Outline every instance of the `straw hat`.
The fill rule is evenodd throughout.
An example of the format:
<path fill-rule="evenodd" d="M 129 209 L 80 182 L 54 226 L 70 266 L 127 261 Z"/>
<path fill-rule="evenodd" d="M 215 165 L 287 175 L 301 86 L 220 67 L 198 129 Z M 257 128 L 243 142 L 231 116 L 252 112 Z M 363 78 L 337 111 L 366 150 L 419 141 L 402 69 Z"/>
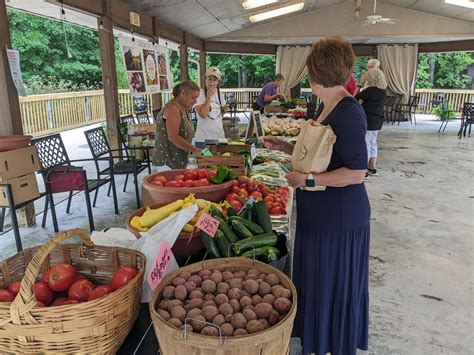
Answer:
<path fill-rule="evenodd" d="M 220 70 L 216 67 L 209 67 L 206 72 L 205 77 L 211 76 L 215 76 L 220 82 L 221 79 L 221 74 Z"/>

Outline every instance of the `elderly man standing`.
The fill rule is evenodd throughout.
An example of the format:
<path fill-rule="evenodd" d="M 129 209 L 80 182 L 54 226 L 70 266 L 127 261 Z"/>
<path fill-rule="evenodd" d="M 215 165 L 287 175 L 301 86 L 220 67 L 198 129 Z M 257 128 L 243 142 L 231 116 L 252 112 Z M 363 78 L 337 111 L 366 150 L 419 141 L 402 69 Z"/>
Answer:
<path fill-rule="evenodd" d="M 372 58 L 368 60 L 366 68 L 367 72 L 363 74 L 360 78 L 359 86 L 358 84 L 356 94 L 366 88 L 368 76 L 368 71 L 375 68 L 380 69 L 380 61 L 377 59 Z"/>

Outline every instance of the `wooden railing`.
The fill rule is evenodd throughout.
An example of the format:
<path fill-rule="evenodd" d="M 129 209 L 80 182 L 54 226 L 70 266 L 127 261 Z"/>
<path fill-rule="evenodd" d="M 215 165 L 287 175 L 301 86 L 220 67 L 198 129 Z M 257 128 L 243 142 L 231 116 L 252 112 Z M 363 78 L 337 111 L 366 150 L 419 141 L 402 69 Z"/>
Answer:
<path fill-rule="evenodd" d="M 36 95 L 25 97 L 20 97 L 20 106 L 24 133 L 39 136 L 100 122 L 105 120 L 105 109 L 103 91 L 85 91 L 83 92 L 72 92 L 43 95 Z M 474 102 L 474 90 L 432 89 L 417 89 L 416 94 L 421 98 L 417 111 L 421 113 L 431 113 L 432 107 L 431 102 L 437 92 L 443 92 L 448 102 L 452 104 L 457 111 L 461 112 L 464 102 Z M 221 90 L 227 99 L 233 98 L 238 104 L 236 108 L 240 111 L 251 111 L 253 99 L 260 92 L 261 88 L 229 88 Z M 128 90 L 119 90 L 119 107 L 120 115 L 133 114 L 133 100 Z M 148 103 L 148 111 L 151 115 L 153 109 L 150 95 L 146 95 L 145 99 Z M 171 98 L 171 93 L 162 93 L 164 104 Z M 311 89 L 302 89 L 302 93 L 309 93 Z"/>

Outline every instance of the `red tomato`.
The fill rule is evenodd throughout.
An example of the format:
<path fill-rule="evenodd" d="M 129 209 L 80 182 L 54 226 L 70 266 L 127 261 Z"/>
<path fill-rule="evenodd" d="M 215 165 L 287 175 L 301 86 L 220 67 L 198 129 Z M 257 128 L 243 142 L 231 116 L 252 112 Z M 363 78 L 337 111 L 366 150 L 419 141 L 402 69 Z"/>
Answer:
<path fill-rule="evenodd" d="M 61 304 L 62 305 L 77 304 L 81 302 L 75 299 L 68 299 Z"/>
<path fill-rule="evenodd" d="M 265 198 L 269 193 L 268 189 L 265 187 L 263 188 L 261 188 L 260 191 Z"/>
<path fill-rule="evenodd" d="M 172 187 L 174 188 L 179 187 L 179 182 L 177 181 L 171 180 L 167 182 L 166 182 L 164 186 L 167 187 Z"/>
<path fill-rule="evenodd" d="M 39 301 L 37 301 L 37 307 L 46 307 L 46 306 L 43 302 Z"/>
<path fill-rule="evenodd" d="M 262 193 L 258 191 L 255 191 L 251 193 L 250 196 L 253 197 L 254 200 L 261 199 L 263 197 Z"/>
<path fill-rule="evenodd" d="M 180 188 L 184 186 L 184 181 L 177 181 L 179 189 Z"/>
<path fill-rule="evenodd" d="M 273 197 L 270 195 L 266 195 L 268 196 L 265 196 L 263 200 L 265 203 L 269 202 L 273 202 Z"/>
<path fill-rule="evenodd" d="M 247 186 L 247 190 L 250 194 L 251 193 L 257 190 L 258 187 L 255 181 L 256 180 L 250 179 L 248 183 L 246 184 Z"/>
<path fill-rule="evenodd" d="M 196 181 L 192 181 L 193 185 L 193 187 L 200 187 L 200 183 L 199 180 L 194 180 Z"/>
<path fill-rule="evenodd" d="M 238 187 L 241 189 L 243 189 L 247 190 L 247 185 L 246 184 L 242 184 Z"/>
<path fill-rule="evenodd" d="M 184 181 L 184 175 L 177 175 L 174 180 L 177 181 Z"/>
<path fill-rule="evenodd" d="M 194 181 L 190 180 L 185 180 L 183 183 L 183 187 L 194 187 Z"/>
<path fill-rule="evenodd" d="M 103 297 L 103 296 L 112 292 L 113 292 L 113 289 L 111 285 L 101 285 L 103 286 L 99 286 L 93 290 L 91 294 L 89 295 L 88 300 L 89 301 Z"/>
<path fill-rule="evenodd" d="M 133 268 L 129 267 L 122 267 L 117 270 L 117 271 L 114 276 L 111 283 L 113 290 L 117 290 L 118 289 L 129 282 L 130 281 L 137 275 L 137 270 Z"/>
<path fill-rule="evenodd" d="M 196 170 L 197 174 L 197 178 L 199 179 L 202 179 L 207 178 L 208 174 L 206 169 L 198 169 Z"/>
<path fill-rule="evenodd" d="M 264 182 L 263 181 L 259 181 L 258 183 L 258 187 L 261 191 L 261 189 L 266 188 L 266 186 Z"/>
<path fill-rule="evenodd" d="M 284 205 L 278 202 L 273 202 L 272 204 L 274 209 L 276 207 L 283 208 L 284 210 Z"/>
<path fill-rule="evenodd" d="M 273 203 L 271 202 L 266 202 L 267 209 L 270 211 L 273 207 Z"/>
<path fill-rule="evenodd" d="M 240 189 L 239 194 L 240 197 L 243 198 L 248 198 L 249 195 L 246 189 Z"/>
<path fill-rule="evenodd" d="M 209 186 L 210 184 L 209 180 L 206 178 L 202 178 L 198 180 L 199 184 L 200 187 Z"/>
<path fill-rule="evenodd" d="M 289 192 L 287 190 L 279 188 L 278 192 L 280 196 L 288 198 L 289 196 Z"/>
<path fill-rule="evenodd" d="M 43 275 L 41 279 L 41 281 L 48 283 L 49 277 L 51 270 L 52 269 L 48 269 Z"/>
<path fill-rule="evenodd" d="M 289 195 L 290 189 L 290 187 L 288 186 L 281 186 L 280 185 L 279 190 L 285 190 Z"/>
<path fill-rule="evenodd" d="M 78 281 L 77 281 L 69 288 L 68 293 L 68 299 L 74 299 L 82 302 L 87 301 L 88 298 L 93 291 L 95 287 L 90 281 L 86 280 L 80 280 Z"/>
<path fill-rule="evenodd" d="M 163 183 L 161 181 L 157 180 L 154 180 L 150 182 L 152 184 L 158 186 L 163 186 Z"/>
<path fill-rule="evenodd" d="M 76 270 L 71 264 L 62 263 L 54 266 L 50 271 L 48 282 L 48 285 L 50 289 L 56 292 L 60 292 L 65 291 L 75 282 L 76 278 Z"/>
<path fill-rule="evenodd" d="M 66 300 L 67 302 L 67 298 L 65 297 L 61 297 L 57 298 L 53 301 L 51 305 L 52 307 L 55 306 L 59 306 L 63 305 Z"/>
<path fill-rule="evenodd" d="M 0 289 L 0 302 L 11 302 L 14 300 L 15 296 L 9 291 L 4 289 Z"/>
<path fill-rule="evenodd" d="M 275 215 L 286 215 L 286 211 L 281 207 L 274 207 L 270 210 L 270 214 Z"/>
<path fill-rule="evenodd" d="M 53 293 L 49 287 L 47 283 L 41 281 L 34 283 L 34 293 L 37 299 L 37 301 L 39 301 L 45 304 L 45 305 L 49 305 L 53 299 Z"/>
<path fill-rule="evenodd" d="M 235 187 L 239 188 L 240 184 L 238 180 L 233 180 L 233 187 Z"/>
<path fill-rule="evenodd" d="M 167 181 L 167 179 L 163 176 L 159 175 L 155 175 L 157 176 L 154 176 L 153 181 L 159 181 L 164 185 Z"/>
<path fill-rule="evenodd" d="M 14 282 L 13 282 L 8 286 L 8 290 L 14 295 L 17 296 L 15 295 L 19 292 L 21 283 L 17 281 Z"/>
<path fill-rule="evenodd" d="M 231 193 L 226 196 L 226 201 L 229 201 L 227 202 L 232 203 L 234 201 L 239 201 L 239 195 L 235 193 Z"/>
<path fill-rule="evenodd" d="M 232 193 L 234 193 L 238 194 L 240 190 L 239 186 L 233 186 L 231 190 Z"/>
<path fill-rule="evenodd" d="M 274 199 L 274 202 L 281 203 L 279 204 L 284 205 L 284 203 L 282 199 L 278 196 Z"/>
<path fill-rule="evenodd" d="M 237 212 L 238 212 L 242 209 L 243 205 L 237 200 L 234 200 L 230 202 L 231 207 Z"/>
<path fill-rule="evenodd" d="M 184 172 L 184 180 L 196 180 L 198 175 L 197 176 L 197 171 L 193 169 L 189 169 Z"/>
<path fill-rule="evenodd" d="M 214 169 L 209 169 L 207 172 L 208 178 L 210 178 L 212 176 L 217 177 L 217 171 Z"/>

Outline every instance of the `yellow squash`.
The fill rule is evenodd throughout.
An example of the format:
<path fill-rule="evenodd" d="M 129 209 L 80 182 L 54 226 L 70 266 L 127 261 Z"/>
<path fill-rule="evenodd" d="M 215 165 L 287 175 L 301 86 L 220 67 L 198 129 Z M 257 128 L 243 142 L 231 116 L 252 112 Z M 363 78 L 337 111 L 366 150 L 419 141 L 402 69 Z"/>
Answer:
<path fill-rule="evenodd" d="M 141 232 L 146 232 L 150 228 L 144 227 L 140 224 L 140 218 L 139 216 L 135 216 L 131 219 L 130 224 L 131 226 L 137 230 Z"/>
<path fill-rule="evenodd" d="M 139 221 L 142 226 L 146 227 L 150 227 L 154 225 L 164 219 L 168 217 L 171 213 L 180 209 L 184 204 L 184 200 L 181 199 L 160 208 L 148 211 L 147 211 L 141 216 Z"/>

